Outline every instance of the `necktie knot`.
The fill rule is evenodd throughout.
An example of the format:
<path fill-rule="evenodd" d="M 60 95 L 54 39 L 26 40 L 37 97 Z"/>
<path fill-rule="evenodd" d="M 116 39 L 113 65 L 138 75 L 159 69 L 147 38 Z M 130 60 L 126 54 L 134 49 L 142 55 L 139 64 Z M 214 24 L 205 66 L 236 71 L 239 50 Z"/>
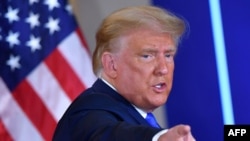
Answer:
<path fill-rule="evenodd" d="M 146 118 L 145 118 L 152 127 L 160 128 L 160 127 L 155 118 L 153 114 L 151 113 L 147 113 L 147 114 Z"/>

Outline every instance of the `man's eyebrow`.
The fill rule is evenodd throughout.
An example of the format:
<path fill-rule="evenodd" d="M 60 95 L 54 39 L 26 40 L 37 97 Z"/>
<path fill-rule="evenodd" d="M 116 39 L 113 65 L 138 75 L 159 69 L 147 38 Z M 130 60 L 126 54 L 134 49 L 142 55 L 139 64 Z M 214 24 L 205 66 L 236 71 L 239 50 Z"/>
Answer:
<path fill-rule="evenodd" d="M 141 52 L 153 52 L 151 53 L 156 52 L 157 52 L 157 49 L 151 48 L 145 48 L 141 50 L 143 51 Z"/>
<path fill-rule="evenodd" d="M 176 47 L 172 47 L 174 48 L 171 48 L 165 51 L 168 52 L 176 52 L 177 51 Z"/>
<path fill-rule="evenodd" d="M 156 49 L 152 48 L 145 48 L 141 50 L 142 52 L 151 53 L 155 53 L 160 52 Z M 177 49 L 174 47 L 167 49 L 163 52 L 167 53 L 172 52 L 176 52 Z"/>

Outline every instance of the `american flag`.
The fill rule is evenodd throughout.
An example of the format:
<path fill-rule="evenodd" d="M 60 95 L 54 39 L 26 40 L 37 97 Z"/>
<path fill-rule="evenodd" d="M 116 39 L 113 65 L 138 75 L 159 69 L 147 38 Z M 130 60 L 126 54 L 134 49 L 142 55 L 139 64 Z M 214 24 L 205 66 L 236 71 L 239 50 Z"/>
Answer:
<path fill-rule="evenodd" d="M 55 128 L 58 121 L 69 105 L 78 94 L 91 85 L 96 79 L 92 71 L 90 54 L 83 37 L 73 15 L 71 7 L 66 0 L 1 0 L 0 5 L 0 141 L 7 141 L 11 140 L 20 141 L 34 141 L 51 140 Z"/>

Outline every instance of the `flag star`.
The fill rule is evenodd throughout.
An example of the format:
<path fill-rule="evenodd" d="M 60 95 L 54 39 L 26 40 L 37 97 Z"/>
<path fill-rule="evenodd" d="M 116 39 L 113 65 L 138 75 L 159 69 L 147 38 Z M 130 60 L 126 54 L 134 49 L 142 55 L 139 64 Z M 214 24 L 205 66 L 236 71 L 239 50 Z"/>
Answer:
<path fill-rule="evenodd" d="M 19 33 L 18 32 L 14 33 L 13 32 L 9 32 L 8 36 L 6 37 L 6 41 L 9 42 L 11 48 L 12 47 L 15 45 L 19 45 L 20 43 L 19 39 L 18 41 Z"/>
<path fill-rule="evenodd" d="M 39 20 L 38 22 L 39 16 L 39 14 L 35 14 L 31 12 L 32 13 L 30 13 L 28 18 L 26 18 L 26 22 L 29 23 L 32 29 L 36 26 L 39 26 L 40 24 Z"/>
<path fill-rule="evenodd" d="M 14 21 L 18 21 L 19 19 L 18 15 L 17 15 L 19 11 L 18 9 L 13 9 L 10 7 L 8 7 L 8 11 L 5 15 L 5 16 L 9 21 L 9 23 L 12 23 Z"/>
<path fill-rule="evenodd" d="M 45 27 L 49 29 L 50 34 L 52 34 L 56 31 L 59 31 L 60 30 L 59 23 L 59 19 L 54 19 L 50 17 L 49 18 L 48 24 L 47 22 L 45 25 Z"/>
<path fill-rule="evenodd" d="M 68 12 L 68 13 L 72 14 L 73 13 L 72 10 L 72 6 L 69 4 L 67 4 L 65 8 Z"/>
<path fill-rule="evenodd" d="M 35 38 L 32 34 L 30 37 L 30 40 L 25 44 L 30 47 L 32 52 L 36 51 L 37 50 L 41 49 L 41 45 L 40 44 L 41 38 Z"/>
<path fill-rule="evenodd" d="M 20 56 L 18 56 L 10 55 L 9 61 L 8 59 L 6 63 L 9 67 L 10 65 L 11 70 L 14 71 L 15 69 L 19 69 L 21 66 L 19 62 L 20 60 Z"/>
<path fill-rule="evenodd" d="M 31 5 L 36 2 L 37 4 L 38 2 L 38 0 L 29 0 L 29 4 Z"/>
<path fill-rule="evenodd" d="M 49 9 L 50 11 L 54 9 L 55 8 L 59 8 L 60 6 L 60 5 L 57 0 L 46 0 L 44 4 L 48 5 L 49 7 Z"/>

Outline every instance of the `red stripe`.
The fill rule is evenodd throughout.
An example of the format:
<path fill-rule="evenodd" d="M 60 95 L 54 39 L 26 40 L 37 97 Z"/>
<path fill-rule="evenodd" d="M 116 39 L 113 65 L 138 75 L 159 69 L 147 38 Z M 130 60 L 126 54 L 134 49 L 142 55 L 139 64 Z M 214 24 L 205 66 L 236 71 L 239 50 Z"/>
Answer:
<path fill-rule="evenodd" d="M 86 87 L 82 83 L 73 70 L 65 59 L 57 49 L 56 49 L 46 58 L 45 62 L 49 68 L 60 84 L 71 100 L 74 100 Z M 81 61 L 80 59 L 79 62 Z M 73 55 L 72 57 L 74 57 Z"/>
<path fill-rule="evenodd" d="M 8 132 L 4 126 L 4 125 L 1 120 L 0 118 L 0 141 L 13 141 L 13 140 Z"/>
<path fill-rule="evenodd" d="M 51 140 L 57 123 L 55 119 L 52 116 L 41 100 L 26 80 L 23 80 L 18 87 L 14 90 L 13 95 L 17 102 L 18 102 L 20 106 L 26 114 L 31 121 L 40 132 L 42 136 L 43 136 L 45 140 Z"/>
<path fill-rule="evenodd" d="M 80 42 L 84 45 L 82 46 L 85 47 L 89 54 L 90 50 L 89 49 L 86 41 L 83 34 L 82 33 L 79 27 L 76 29 L 76 32 L 79 38 L 80 38 Z"/>

